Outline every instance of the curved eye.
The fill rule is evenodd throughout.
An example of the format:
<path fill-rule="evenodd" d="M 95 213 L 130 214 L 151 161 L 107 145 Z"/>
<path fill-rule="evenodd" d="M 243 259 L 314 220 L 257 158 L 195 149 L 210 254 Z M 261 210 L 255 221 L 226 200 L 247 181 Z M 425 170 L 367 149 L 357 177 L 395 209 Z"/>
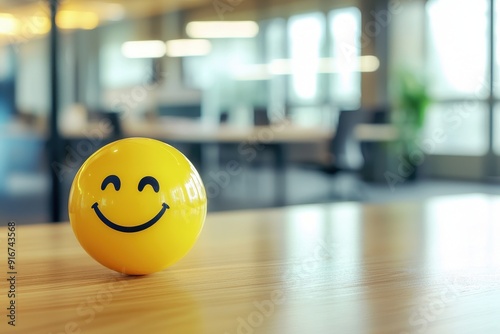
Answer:
<path fill-rule="evenodd" d="M 108 175 L 103 181 L 101 185 L 101 190 L 105 190 L 105 189 L 109 183 L 112 183 L 114 186 L 115 190 L 120 190 L 121 184 L 121 182 L 117 175 Z"/>
<path fill-rule="evenodd" d="M 149 176 L 144 176 L 140 181 L 138 185 L 138 189 L 141 193 L 142 192 L 145 186 L 149 184 L 153 189 L 156 192 L 160 191 L 159 190 L 159 184 L 157 180 L 153 177 Z"/>

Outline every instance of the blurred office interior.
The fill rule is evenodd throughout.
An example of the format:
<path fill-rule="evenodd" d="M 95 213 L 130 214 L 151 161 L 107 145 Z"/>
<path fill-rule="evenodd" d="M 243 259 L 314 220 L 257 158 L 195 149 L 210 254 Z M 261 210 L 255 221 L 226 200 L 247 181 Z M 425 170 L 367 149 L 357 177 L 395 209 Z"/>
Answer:
<path fill-rule="evenodd" d="M 21 223 L 67 220 L 66 202 L 73 175 L 90 154 L 112 140 L 133 136 L 146 136 L 160 139 L 180 149 L 199 169 L 208 191 L 209 210 L 215 211 L 337 201 L 391 201 L 422 198 L 434 195 L 479 192 L 498 193 L 500 141 L 499 86 L 495 84 L 500 63 L 500 49 L 498 44 L 500 3 L 493 0 L 279 0 L 99 1 L 68 0 L 51 2 L 58 28 L 51 31 L 51 6 L 45 1 L 0 0 L 0 219 L 4 222 L 14 219 Z M 58 93 L 51 97 L 51 88 L 56 87 Z"/>

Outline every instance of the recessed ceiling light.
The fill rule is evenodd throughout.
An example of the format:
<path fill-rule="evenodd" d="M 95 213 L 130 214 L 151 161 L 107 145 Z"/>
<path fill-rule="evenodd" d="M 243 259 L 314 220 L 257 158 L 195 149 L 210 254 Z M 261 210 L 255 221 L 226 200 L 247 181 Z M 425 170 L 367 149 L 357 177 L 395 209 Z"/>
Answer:
<path fill-rule="evenodd" d="M 258 24 L 253 21 L 192 21 L 186 27 L 186 32 L 189 37 L 196 38 L 250 38 L 254 37 L 258 34 L 259 30 Z"/>
<path fill-rule="evenodd" d="M 97 27 L 99 23 L 99 18 L 97 14 L 93 12 L 83 11 L 73 11 L 63 10 L 58 12 L 56 18 L 57 26 L 62 29 L 82 29 L 89 30 L 93 29 Z"/>
<path fill-rule="evenodd" d="M 176 40 L 171 40 L 166 42 L 166 52 L 167 56 L 172 57 L 202 56 L 210 53 L 211 49 L 211 44 L 209 40 L 203 39 L 180 39 Z"/>
<path fill-rule="evenodd" d="M 130 41 L 123 43 L 121 50 L 123 55 L 128 58 L 159 58 L 164 56 L 166 52 L 166 47 L 164 42 L 159 40 L 149 40 L 145 41 Z"/>
<path fill-rule="evenodd" d="M 18 22 L 16 18 L 13 15 L 5 13 L 0 13 L 0 34 L 7 35 L 12 35 L 16 33 L 18 29 Z"/>

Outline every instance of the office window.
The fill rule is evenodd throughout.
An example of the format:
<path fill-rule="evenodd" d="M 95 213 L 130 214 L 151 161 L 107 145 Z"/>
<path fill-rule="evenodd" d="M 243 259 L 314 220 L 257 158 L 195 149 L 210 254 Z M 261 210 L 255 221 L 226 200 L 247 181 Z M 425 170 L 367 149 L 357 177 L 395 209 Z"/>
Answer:
<path fill-rule="evenodd" d="M 121 52 L 121 43 L 115 43 L 117 42 L 103 45 L 100 51 L 101 75 L 101 81 L 105 89 L 112 89 L 128 87 L 136 85 L 143 85 L 148 83 L 151 77 L 152 69 L 152 59 L 130 59 L 123 56 Z"/>
<path fill-rule="evenodd" d="M 487 103 L 476 101 L 467 101 L 469 102 L 445 103 L 436 104 L 428 108 L 425 127 L 422 136 L 422 147 L 430 154 L 457 155 L 482 155 L 486 153 L 488 144 L 485 132 L 488 123 L 487 116 Z"/>
<path fill-rule="evenodd" d="M 489 78 L 488 53 L 489 43 L 488 32 L 489 26 L 488 13 L 489 9 L 487 0 L 431 0 L 427 2 L 428 33 L 427 38 L 428 62 L 428 90 L 435 104 L 428 111 L 423 139 L 429 140 L 435 131 L 444 132 L 446 139 L 429 152 L 433 154 L 454 155 L 482 155 L 486 153 L 488 148 L 488 121 L 487 112 L 488 108 L 487 99 L 489 95 Z"/>
<path fill-rule="evenodd" d="M 361 47 L 360 43 L 361 37 L 361 14 L 358 8 L 354 7 L 349 7 L 331 11 L 329 15 L 329 27 L 331 35 L 331 45 L 330 52 L 337 65 L 338 73 L 331 74 L 331 97 L 332 103 L 342 108 L 355 108 L 359 106 L 361 93 L 361 72 L 354 70 L 359 58 Z"/>
<path fill-rule="evenodd" d="M 499 41 L 500 35 L 500 1 L 496 0 L 495 3 L 495 29 L 494 33 L 495 45 L 495 54 L 494 58 L 495 62 L 495 66 L 494 73 L 495 71 L 494 86 L 494 97 L 496 101 L 494 108 L 494 128 L 493 133 L 494 151 L 496 154 L 500 154 L 500 105 L 498 101 L 500 97 L 500 45 Z"/>
<path fill-rule="evenodd" d="M 487 98 L 487 92 L 481 88 L 487 80 L 488 44 L 488 7 L 487 0 L 434 0 L 428 2 L 427 9 L 429 26 L 428 43 L 429 55 L 428 59 L 430 72 L 429 88 L 434 97 L 439 99 L 462 98 Z"/>
<path fill-rule="evenodd" d="M 207 57 L 186 57 L 186 58 L 178 60 L 182 67 L 183 82 L 186 87 L 196 89 L 205 89 L 210 86 L 212 74 L 209 67 L 207 66 L 208 62 Z"/>
<path fill-rule="evenodd" d="M 288 31 L 289 51 L 291 63 L 290 98 L 291 102 L 297 104 L 311 104 L 318 103 L 321 99 L 321 92 L 318 86 L 318 66 L 324 40 L 324 34 L 325 20 L 323 14 L 318 12 L 292 16 L 289 20 Z"/>
<path fill-rule="evenodd" d="M 286 58 L 286 53 L 284 40 L 286 37 L 286 21 L 281 18 L 277 18 L 265 22 L 265 32 L 266 62 L 269 63 L 276 59 L 282 59 Z"/>
<path fill-rule="evenodd" d="M 286 59 L 286 48 L 285 44 L 286 34 L 286 22 L 284 19 L 278 18 L 267 21 L 265 25 L 265 63 L 270 64 L 277 59 Z M 283 113 L 286 102 L 286 76 L 282 75 L 274 75 L 270 77 L 268 88 L 268 94 L 269 98 L 268 105 L 270 111 L 271 111 L 270 115 L 279 115 L 284 116 Z"/>
<path fill-rule="evenodd" d="M 494 33 L 495 45 L 495 73 L 494 84 L 495 82 L 494 89 L 495 97 L 498 99 L 500 96 L 500 0 L 495 0 L 495 11 L 494 15 L 495 19 L 495 26 L 494 24 L 495 29 Z"/>
<path fill-rule="evenodd" d="M 246 39 L 230 39 L 217 41 L 217 52 L 212 55 L 218 57 L 219 61 L 218 65 L 221 71 L 221 77 L 215 79 L 219 81 L 220 89 L 220 99 L 221 103 L 224 108 L 229 108 L 233 106 L 244 105 L 250 106 L 262 103 L 261 100 L 266 98 L 266 93 L 264 88 L 259 81 L 247 80 L 235 80 L 235 74 L 240 72 L 247 68 L 251 64 L 257 63 L 258 47 L 257 38 L 250 38 Z"/>
<path fill-rule="evenodd" d="M 500 104 L 496 103 L 494 107 L 494 120 L 493 141 L 494 151 L 496 154 L 500 154 Z"/>
<path fill-rule="evenodd" d="M 247 68 L 252 64 L 257 63 L 258 47 L 257 38 L 235 39 L 211 39 L 212 47 L 211 53 L 205 56 L 188 57 L 182 58 L 183 74 L 182 72 L 184 82 L 187 87 L 205 90 L 205 93 L 210 96 L 214 109 L 225 110 L 242 105 L 250 105 L 261 103 L 261 99 L 266 99 L 266 93 L 264 87 L 259 85 L 260 81 L 254 81 L 250 79 L 244 79 L 241 73 L 248 73 Z"/>

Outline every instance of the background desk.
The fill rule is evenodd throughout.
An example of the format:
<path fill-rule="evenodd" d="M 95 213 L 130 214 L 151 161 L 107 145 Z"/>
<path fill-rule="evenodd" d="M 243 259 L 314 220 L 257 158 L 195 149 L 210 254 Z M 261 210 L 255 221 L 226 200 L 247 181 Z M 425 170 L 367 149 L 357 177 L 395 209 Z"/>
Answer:
<path fill-rule="evenodd" d="M 81 329 L 82 333 L 317 333 L 360 333 L 499 334 L 500 327 L 500 198 L 478 195 L 435 199 L 424 203 L 401 203 L 383 206 L 351 204 L 315 205 L 256 211 L 229 212 L 210 215 L 198 243 L 188 255 L 174 266 L 160 273 L 141 277 L 127 277 L 111 271 L 94 262 L 79 246 L 68 224 L 50 224 L 18 227 L 17 325 L 14 332 L 3 315 L 0 324 L 0 333 L 59 333 L 70 327 Z M 4 315 L 7 301 L 5 281 L 3 277 L 0 305 Z M 0 228 L 0 244 L 6 254 L 6 228 Z M 3 276 L 6 272 L 6 261 L 2 260 L 0 268 Z"/>
<path fill-rule="evenodd" d="M 209 172 L 217 173 L 225 171 L 226 166 L 219 166 L 218 154 L 211 154 L 217 151 L 219 144 L 233 144 L 235 160 L 240 166 L 251 162 L 266 149 L 272 152 L 275 172 L 274 183 L 274 206 L 282 206 L 286 204 L 287 184 L 286 180 L 287 144 L 327 143 L 333 136 L 333 131 L 323 128 L 308 128 L 282 124 L 263 126 L 240 127 L 227 125 L 213 126 L 191 121 L 176 121 L 174 122 L 140 123 L 124 125 L 122 137 L 145 137 L 154 138 L 168 143 L 175 146 L 179 144 L 187 144 L 189 148 L 188 152 L 184 152 L 197 168 L 202 177 L 208 177 Z M 88 142 L 89 138 L 81 134 L 93 134 L 93 139 L 102 144 L 93 148 L 96 150 L 111 140 L 119 138 L 110 138 L 110 133 L 100 130 L 107 128 L 97 123 L 89 125 L 87 129 L 72 130 L 64 132 L 65 145 L 76 147 L 79 142 Z"/>
<path fill-rule="evenodd" d="M 251 150 L 260 155 L 261 149 L 266 148 L 272 152 L 274 160 L 275 178 L 275 200 L 273 204 L 278 207 L 287 204 L 287 183 L 286 178 L 287 146 L 295 144 L 325 144 L 331 141 L 335 134 L 333 130 L 322 127 L 305 127 L 288 124 L 275 124 L 267 126 L 255 126 L 243 127 L 223 124 L 214 126 L 192 121 L 180 121 L 176 119 L 171 121 L 165 120 L 152 123 L 136 123 L 124 124 L 122 137 L 150 137 L 173 144 L 189 144 L 193 150 L 188 156 L 204 176 L 209 172 L 218 173 L 223 166 L 218 165 L 217 157 L 210 154 L 213 148 L 220 144 L 235 144 L 235 157 L 244 162 L 249 159 L 245 152 Z M 75 147 L 81 141 L 97 140 L 102 146 L 114 138 L 110 138 L 110 133 L 104 130 L 108 128 L 99 123 L 89 124 L 87 129 L 65 129 L 64 136 L 67 142 L 73 142 Z M 361 124 L 356 127 L 356 135 L 360 141 L 378 142 L 395 140 L 398 134 L 394 126 L 386 125 Z M 93 139 L 88 136 L 82 134 L 93 134 Z M 259 145 L 263 148 L 256 149 Z"/>

